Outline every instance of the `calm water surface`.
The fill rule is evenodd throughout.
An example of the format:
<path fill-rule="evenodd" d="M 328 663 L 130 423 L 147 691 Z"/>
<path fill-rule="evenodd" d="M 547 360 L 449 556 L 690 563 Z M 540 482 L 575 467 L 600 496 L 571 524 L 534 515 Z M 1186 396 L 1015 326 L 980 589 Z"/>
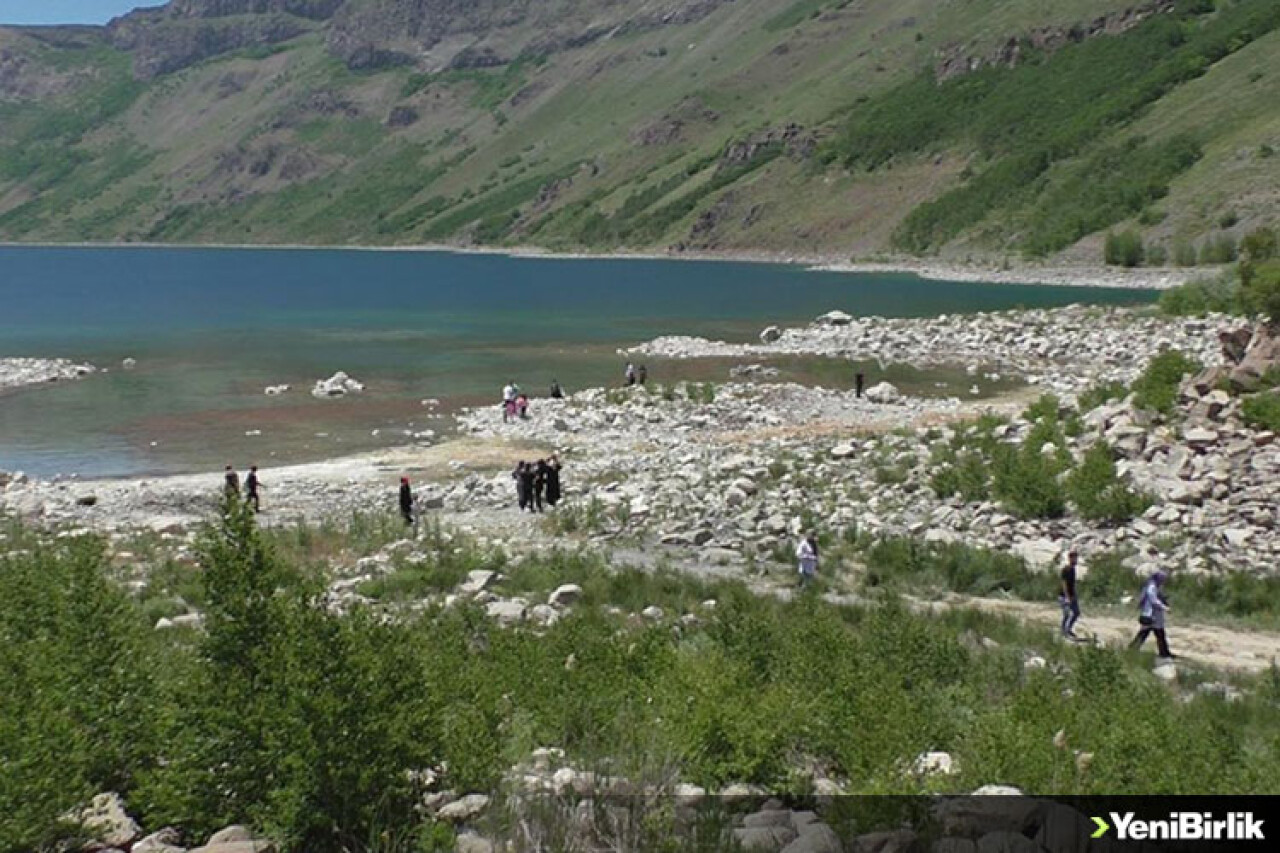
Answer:
<path fill-rule="evenodd" d="M 435 397 L 448 407 L 493 399 L 508 376 L 539 396 L 554 377 L 571 389 L 617 381 L 623 363 L 616 350 L 659 335 L 681 333 L 748 341 L 766 324 L 801 323 L 835 307 L 856 315 L 906 316 L 1085 303 L 1121 304 L 1152 301 L 1152 294 L 1138 291 L 938 282 L 907 275 L 819 273 L 782 265 L 646 260 L 560 260 L 446 253 L 297 250 L 0 247 L 0 356 L 48 356 L 88 360 L 110 371 L 81 381 L 0 395 L 0 470 L 111 476 L 305 460 L 405 442 L 405 431 L 445 428 L 419 401 Z M 342 369 L 368 385 L 366 393 L 340 400 L 314 400 L 308 393 L 313 382 Z M 294 390 L 280 397 L 265 397 L 264 386 L 290 383 Z M 656 382 L 676 366 L 649 365 Z M 118 367 L 127 356 L 139 362 L 132 372 Z"/>

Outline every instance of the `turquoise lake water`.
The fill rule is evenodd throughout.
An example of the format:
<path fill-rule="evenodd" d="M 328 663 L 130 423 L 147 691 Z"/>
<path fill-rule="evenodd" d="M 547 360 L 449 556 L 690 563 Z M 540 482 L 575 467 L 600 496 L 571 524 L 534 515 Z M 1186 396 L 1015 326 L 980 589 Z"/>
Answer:
<path fill-rule="evenodd" d="M 821 273 L 785 265 L 653 260 L 570 260 L 445 253 L 320 250 L 0 247 L 0 356 L 65 357 L 90 361 L 110 372 L 83 380 L 0 395 L 0 468 L 44 475 L 118 476 L 306 460 L 406 442 L 405 430 L 441 429 L 445 420 L 431 418 L 420 400 L 439 397 L 447 407 L 493 400 L 508 377 L 538 396 L 555 377 L 569 389 L 617 382 L 624 362 L 615 350 L 664 334 L 695 334 L 734 340 L 751 340 L 765 324 L 801 324 L 833 308 L 857 315 L 908 316 L 1080 303 L 1128 304 L 1152 301 L 1151 293 L 1127 290 L 936 282 L 909 275 Z M 314 382 L 342 369 L 368 385 L 365 393 L 343 399 L 315 401 L 308 392 Z M 650 364 L 653 380 L 688 369 Z M 263 388 L 277 383 L 294 386 L 282 397 L 266 397 Z M 126 356 L 138 360 L 131 372 L 119 369 Z"/>

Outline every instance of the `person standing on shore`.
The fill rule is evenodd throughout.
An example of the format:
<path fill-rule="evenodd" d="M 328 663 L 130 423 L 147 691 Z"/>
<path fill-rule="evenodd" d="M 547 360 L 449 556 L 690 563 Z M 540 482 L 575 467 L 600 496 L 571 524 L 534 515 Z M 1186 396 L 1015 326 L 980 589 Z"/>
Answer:
<path fill-rule="evenodd" d="M 564 391 L 557 379 L 553 379 L 551 384 L 549 396 L 553 399 L 563 399 L 564 395 Z"/>
<path fill-rule="evenodd" d="M 855 386 L 856 396 L 859 400 L 864 396 L 865 380 L 865 374 L 860 371 L 855 374 Z"/>
<path fill-rule="evenodd" d="M 818 562 L 818 545 L 814 535 L 811 531 L 801 539 L 796 549 L 796 557 L 798 561 L 799 587 L 802 589 L 815 579 Z"/>
<path fill-rule="evenodd" d="M 1065 564 L 1060 573 L 1060 589 L 1059 600 L 1062 610 L 1061 632 L 1063 637 L 1072 640 L 1079 640 L 1074 631 L 1074 627 L 1080 616 L 1080 611 L 1077 593 L 1077 579 L 1078 551 L 1073 548 L 1068 552 Z"/>
<path fill-rule="evenodd" d="M 517 496 L 519 509 L 522 511 L 528 506 L 530 497 L 526 487 L 526 483 L 525 470 L 528 465 L 526 461 L 519 461 L 511 474 L 516 484 Z"/>
<path fill-rule="evenodd" d="M 239 496 L 240 490 L 240 484 L 238 475 L 231 465 L 226 465 L 224 469 L 224 493 L 226 498 L 233 499 Z"/>
<path fill-rule="evenodd" d="M 533 463 L 525 461 L 520 463 L 516 472 L 521 509 L 527 509 L 532 512 L 536 512 L 534 504 L 536 471 Z"/>
<path fill-rule="evenodd" d="M 515 402 L 520 390 L 511 379 L 502 389 L 502 403 L 503 419 L 504 423 L 509 421 L 515 410 Z"/>
<path fill-rule="evenodd" d="M 246 503 L 252 505 L 255 514 L 260 512 L 260 506 L 259 489 L 261 485 L 257 474 L 258 470 L 257 465 L 252 465 L 250 469 L 249 473 L 245 481 L 246 493 Z"/>
<path fill-rule="evenodd" d="M 648 372 L 646 365 L 642 364 L 638 367 L 637 376 L 638 383 L 642 386 L 646 385 Z"/>
<path fill-rule="evenodd" d="M 549 473 L 548 464 L 546 459 L 541 459 L 537 462 L 533 484 L 533 504 L 536 512 L 543 512 L 544 498 L 547 486 Z"/>
<path fill-rule="evenodd" d="M 636 370 L 632 362 L 628 362 L 625 368 L 624 375 L 625 385 L 629 387 L 635 385 L 637 377 Z"/>
<path fill-rule="evenodd" d="M 1140 629 L 1129 647 L 1139 650 L 1150 634 L 1154 633 L 1156 637 L 1158 656 L 1163 659 L 1172 659 L 1176 657 L 1169 649 L 1165 627 L 1165 615 L 1171 608 L 1164 594 L 1164 587 L 1168 579 L 1168 574 L 1163 571 L 1156 571 L 1144 585 L 1139 602 L 1140 613 L 1139 617 Z"/>
<path fill-rule="evenodd" d="M 401 514 L 406 526 L 413 525 L 415 518 L 414 507 L 415 503 L 413 493 L 407 477 L 401 477 L 399 491 L 399 507 Z"/>
<path fill-rule="evenodd" d="M 554 508 L 562 496 L 560 478 L 561 464 L 556 456 L 552 454 L 547 463 L 545 492 L 547 505 Z"/>

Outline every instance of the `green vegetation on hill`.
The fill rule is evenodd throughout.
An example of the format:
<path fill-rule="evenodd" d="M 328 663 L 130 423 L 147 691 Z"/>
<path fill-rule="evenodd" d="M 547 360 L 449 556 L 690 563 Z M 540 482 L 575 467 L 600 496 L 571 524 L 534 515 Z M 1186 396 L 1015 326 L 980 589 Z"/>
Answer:
<path fill-rule="evenodd" d="M 1199 142 L 1178 136 L 1155 144 L 1133 137 L 1114 147 L 1097 147 L 1100 141 L 1181 84 L 1203 75 L 1211 65 L 1280 26 L 1280 7 L 1265 0 L 1243 0 L 1207 17 L 1213 3 L 1180 3 L 1174 15 L 1157 15 L 1120 36 L 1085 40 L 1012 68 L 991 67 L 938 84 L 928 72 L 885 92 L 858 108 L 845 131 L 829 145 L 828 156 L 854 168 L 875 169 L 903 156 L 962 144 L 974 152 L 964 183 L 910 212 L 895 235 L 897 245 L 914 253 L 940 247 L 986 217 L 1029 209 L 1031 215 L 1016 244 L 1030 255 L 1043 255 L 1066 247 L 1085 236 L 1134 214 L 1167 193 L 1170 181 L 1200 159 Z"/>
<path fill-rule="evenodd" d="M 1137 237 L 1119 263 L 1230 263 L 1243 233 L 1275 221 L 1267 205 L 1266 160 L 1279 144 L 1268 86 L 1280 72 L 1280 13 L 1270 0 L 1179 1 L 1171 11 L 1133 17 L 1134 0 L 977 3 L 962 10 L 929 1 L 737 0 L 656 22 L 642 8 L 588 1 L 498 15 L 485 5 L 444 10 L 440 29 L 475 35 L 479 49 L 432 43 L 416 67 L 403 45 L 428 34 L 352 6 L 353 16 L 289 21 L 298 34 L 266 45 L 254 40 L 274 27 L 270 18 L 244 13 L 136 24 L 149 40 L 82 31 L 64 37 L 0 30 L 0 47 L 13 69 L 0 84 L 0 240 L 125 240 L 400 244 L 431 241 L 509 245 L 533 242 L 560 249 L 669 248 L 869 255 L 889 250 L 994 259 L 1013 253 L 1081 259 L 1072 248 L 1109 230 Z"/>
<path fill-rule="evenodd" d="M 405 612 L 390 622 L 370 608 L 342 615 L 327 609 L 310 555 L 326 541 L 353 544 L 377 530 L 259 532 L 249 512 L 236 506 L 207 528 L 199 541 L 199 568 L 174 565 L 154 575 L 144 603 L 115 583 L 101 543 L 91 537 L 55 538 L 9 524 L 0 582 L 0 751 L 22 759 L 0 762 L 0 851 L 30 850 L 59 837 L 58 817 L 101 789 L 117 790 L 146 827 L 176 824 L 195 839 L 228 822 L 247 822 L 271 832 L 290 851 L 385 850 L 388 837 L 411 839 L 403 849 L 451 849 L 451 833 L 415 812 L 421 770 L 440 772 L 442 788 L 496 791 L 505 772 L 540 746 L 559 746 L 577 766 L 645 780 L 654 769 L 711 787 L 738 780 L 803 794 L 802 767 L 820 767 L 858 793 L 968 790 L 994 779 L 1044 793 L 1233 793 L 1276 789 L 1280 730 L 1269 706 L 1280 699 L 1280 682 L 1259 680 L 1235 706 L 1202 694 L 1180 702 L 1129 655 L 1107 650 L 1064 648 L 1042 632 L 976 613 L 918 616 L 891 601 L 868 609 L 841 609 L 808 595 L 786 604 L 732 583 L 706 584 L 670 573 L 614 572 L 597 560 L 553 554 L 515 566 L 456 537 L 430 533 L 417 543 L 426 555 L 405 567 L 430 588 L 446 589 L 470 567 L 503 568 L 498 594 L 544 595 L 560 582 L 580 583 L 585 596 L 569 615 L 544 630 L 500 629 L 472 604 Z M 147 606 L 193 581 L 205 615 L 203 632 L 151 630 Z M 937 748 L 955 755 L 961 775 L 931 780 L 908 771 L 916 754 Z M 634 609 L 647 602 L 698 618 L 684 626 L 613 616 L 602 605 Z M 873 555 L 873 567 L 895 575 L 934 558 L 886 544 Z M 1058 730 L 1094 758 L 1087 770 L 1053 743 Z M 1023 668 L 1028 649 L 1053 661 L 1049 668 Z M 997 570 L 1019 589 L 1028 583 L 1011 564 Z M 998 639 L 1001 648 L 983 648 L 977 632 Z"/>

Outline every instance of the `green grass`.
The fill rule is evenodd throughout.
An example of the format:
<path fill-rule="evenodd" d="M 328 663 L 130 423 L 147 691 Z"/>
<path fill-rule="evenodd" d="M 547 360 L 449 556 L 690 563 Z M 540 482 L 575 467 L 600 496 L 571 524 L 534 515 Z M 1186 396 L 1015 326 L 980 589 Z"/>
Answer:
<path fill-rule="evenodd" d="M 789 603 L 755 595 L 736 583 L 709 583 L 666 572 L 636 573 L 570 554 L 551 555 L 510 569 L 500 591 L 535 598 L 568 579 L 583 584 L 585 600 L 554 626 L 534 631 L 498 629 L 474 606 L 432 609 L 389 622 L 376 612 L 331 613 L 322 605 L 315 576 L 285 552 L 313 554 L 332 546 L 294 530 L 264 540 L 239 506 L 204 531 L 198 542 L 205 633 L 152 632 L 143 608 L 115 585 L 98 539 L 56 539 L 8 524 L 0 574 L 0 750 L 23 760 L 0 763 L 0 850 L 15 852 L 50 844 L 62 834 L 56 818 L 97 790 L 117 790 L 145 827 L 179 825 L 190 844 L 234 819 L 267 831 L 288 851 L 359 850 L 373 836 L 449 838 L 412 808 L 422 796 L 406 771 L 435 767 L 448 789 L 494 792 L 505 770 L 540 746 L 561 746 L 574 763 L 637 779 L 659 767 L 705 787 L 746 780 L 780 792 L 805 790 L 799 764 L 815 764 L 859 794 L 966 790 L 994 779 L 1040 793 L 1242 793 L 1280 786 L 1280 721 L 1268 710 L 1280 694 L 1266 679 L 1245 683 L 1245 700 L 1232 706 L 1202 695 L 1174 696 L 1137 660 L 1117 651 L 1063 647 L 1043 631 L 967 610 L 921 617 L 887 597 L 878 607 L 837 608 L 809 595 Z M 1047 588 L 1016 562 L 994 555 L 887 542 L 873 550 L 886 587 L 919 571 L 932 572 L 940 584 L 972 590 Z M 943 780 L 919 779 L 903 769 L 916 754 L 935 748 L 953 753 L 962 773 Z M 668 621 L 654 622 L 610 615 L 601 604 L 634 610 L 656 602 L 668 610 Z M 1087 772 L 1052 744 L 1061 728 L 1074 748 L 1095 753 Z M 390 534 L 371 519 L 351 535 L 369 546 Z M 1023 669 L 1028 650 L 1048 658 L 1047 669 Z M 686 612 L 697 616 L 677 629 L 670 621 Z M 1258 605 L 1269 600 L 1259 589 L 1244 596 Z M 980 636 L 996 638 L 1000 648 L 984 649 Z"/>

